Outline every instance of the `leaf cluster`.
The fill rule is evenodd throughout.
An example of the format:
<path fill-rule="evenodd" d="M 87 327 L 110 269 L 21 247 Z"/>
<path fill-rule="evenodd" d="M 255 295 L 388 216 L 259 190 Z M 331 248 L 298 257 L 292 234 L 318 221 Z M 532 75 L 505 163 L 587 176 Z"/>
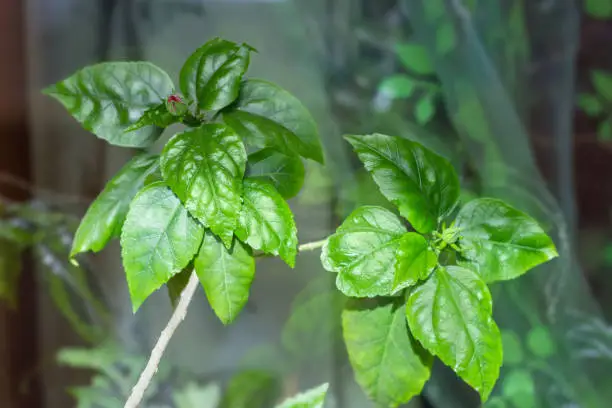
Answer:
<path fill-rule="evenodd" d="M 371 398 L 382 406 L 398 406 L 420 393 L 430 374 L 433 356 L 438 357 L 481 395 L 482 400 L 486 401 L 498 377 L 502 359 L 502 342 L 500 332 L 492 317 L 493 305 L 487 284 L 519 277 L 532 268 L 557 256 L 553 242 L 535 220 L 498 199 L 477 197 L 459 208 L 460 187 L 457 174 L 448 161 L 413 141 L 379 134 L 346 137 L 382 193 L 395 207 L 399 215 L 383 207 L 365 206 L 356 209 L 328 239 L 322 251 L 321 261 L 326 269 L 337 274 L 336 287 L 352 299 L 343 312 L 342 321 L 344 338 L 357 381 Z M 408 231 L 407 221 L 414 231 Z"/>
<path fill-rule="evenodd" d="M 255 255 L 262 253 L 278 256 L 293 268 L 297 252 L 297 233 L 293 215 L 286 201 L 300 191 L 304 178 L 303 158 L 323 163 L 323 154 L 316 125 L 306 108 L 288 92 L 267 81 L 245 78 L 253 47 L 215 38 L 199 48 L 187 58 L 180 72 L 178 94 L 170 77 L 160 68 L 148 62 L 110 62 L 87 67 L 46 89 L 45 93 L 59 101 L 84 128 L 113 145 L 138 148 L 142 150 L 113 177 L 89 208 L 76 233 L 70 256 L 103 249 L 112 238 L 120 238 L 123 262 L 134 311 L 138 309 L 148 296 L 167 283 L 174 297 L 184 288 L 191 268 L 195 269 L 213 310 L 224 324 L 233 321 L 246 303 L 255 271 Z M 158 156 L 149 150 L 166 128 L 177 122 L 187 129 L 172 136 Z"/>

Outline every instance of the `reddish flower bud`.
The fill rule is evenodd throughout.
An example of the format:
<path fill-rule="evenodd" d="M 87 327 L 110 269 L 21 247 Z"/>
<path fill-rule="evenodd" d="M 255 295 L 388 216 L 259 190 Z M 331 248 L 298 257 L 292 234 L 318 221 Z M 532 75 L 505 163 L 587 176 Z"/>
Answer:
<path fill-rule="evenodd" d="M 166 107 L 169 113 L 175 116 L 181 116 L 187 113 L 188 107 L 184 102 L 180 96 L 174 94 L 167 97 L 166 103 Z"/>

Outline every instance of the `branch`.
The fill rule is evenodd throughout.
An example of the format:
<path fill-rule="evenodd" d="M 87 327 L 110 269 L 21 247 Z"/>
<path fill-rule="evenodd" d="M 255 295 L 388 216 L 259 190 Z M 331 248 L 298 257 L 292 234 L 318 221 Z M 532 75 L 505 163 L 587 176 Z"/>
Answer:
<path fill-rule="evenodd" d="M 187 314 L 188 307 L 192 299 L 199 284 L 199 280 L 195 271 L 191 273 L 188 283 L 182 292 L 178 303 L 168 323 L 161 333 L 159 338 L 152 351 L 149 359 L 136 384 L 133 388 L 129 397 L 123 408 L 137 408 L 142 401 L 144 395 L 158 369 L 159 364 L 167 346 L 174 333 Z M 298 252 L 312 251 L 322 247 L 328 239 L 303 244 L 298 247 Z"/>
<path fill-rule="evenodd" d="M 159 338 L 151 353 L 150 357 L 136 384 L 133 388 L 131 393 L 123 408 L 136 408 L 142 401 L 144 394 L 157 370 L 162 357 L 167 346 L 175 331 L 186 316 L 187 310 L 190 303 L 199 284 L 199 280 L 194 269 L 185 288 L 182 292 L 178 303 L 168 323 L 161 333 Z"/>

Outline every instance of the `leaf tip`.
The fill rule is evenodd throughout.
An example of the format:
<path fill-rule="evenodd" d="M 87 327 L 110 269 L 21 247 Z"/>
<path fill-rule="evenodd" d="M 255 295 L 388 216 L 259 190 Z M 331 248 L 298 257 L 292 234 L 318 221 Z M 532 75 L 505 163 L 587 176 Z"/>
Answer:
<path fill-rule="evenodd" d="M 54 96 L 57 92 L 57 88 L 55 84 L 53 85 L 51 85 L 41 90 L 41 93 L 44 95 L 54 97 Z"/>

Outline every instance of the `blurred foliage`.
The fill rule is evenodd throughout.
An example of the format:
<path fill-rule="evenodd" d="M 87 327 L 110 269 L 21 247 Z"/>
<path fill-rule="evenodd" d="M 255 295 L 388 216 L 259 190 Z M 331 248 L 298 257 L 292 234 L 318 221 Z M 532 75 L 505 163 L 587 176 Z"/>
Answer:
<path fill-rule="evenodd" d="M 603 141 L 608 141 L 612 140 L 612 74 L 599 70 L 594 70 L 590 72 L 591 82 L 593 86 L 594 93 L 584 93 L 579 95 L 578 102 L 579 107 L 589 116 L 599 120 L 597 131 L 598 138 Z"/>
<path fill-rule="evenodd" d="M 612 0 L 584 0 L 584 7 L 587 14 L 592 17 L 598 19 L 605 19 L 612 18 Z"/>

